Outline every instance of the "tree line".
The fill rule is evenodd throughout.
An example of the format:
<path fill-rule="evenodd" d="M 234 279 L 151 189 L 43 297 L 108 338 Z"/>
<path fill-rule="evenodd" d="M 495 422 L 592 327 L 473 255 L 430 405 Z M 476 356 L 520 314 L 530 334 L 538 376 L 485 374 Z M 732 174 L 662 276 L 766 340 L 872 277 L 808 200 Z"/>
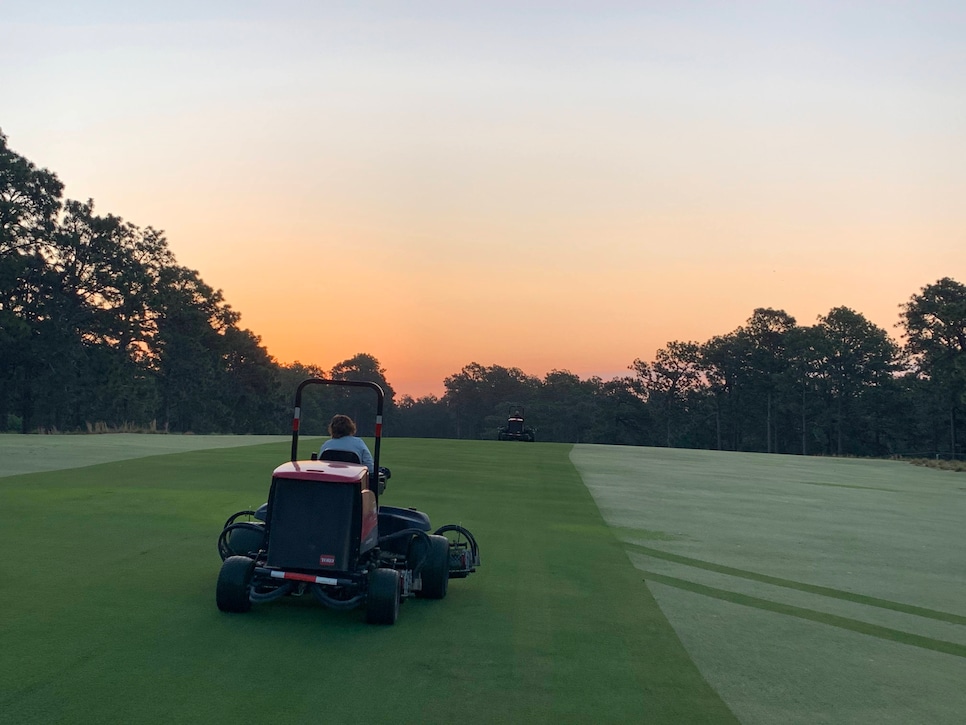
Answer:
<path fill-rule="evenodd" d="M 553 371 L 540 380 L 515 368 L 471 364 L 445 380 L 445 393 L 440 399 L 403 397 L 398 406 L 406 434 L 494 439 L 511 405 L 524 405 L 527 424 L 535 427 L 538 440 L 680 447 L 795 454 L 879 456 L 896 455 L 963 457 L 961 421 L 966 400 L 966 286 L 946 277 L 923 288 L 901 307 L 900 322 L 906 342 L 902 346 L 861 314 L 846 307 L 834 308 L 812 325 L 801 325 L 783 310 L 757 308 L 743 326 L 702 343 L 674 341 L 657 351 L 653 361 L 634 360 L 626 376 L 606 381 L 596 378 L 582 380 L 568 371 Z"/>
<path fill-rule="evenodd" d="M 0 429 L 14 431 L 126 429 L 205 433 L 283 433 L 290 430 L 292 395 L 300 379 L 315 377 L 375 380 L 386 389 L 386 433 L 401 437 L 495 438 L 511 406 L 522 407 L 539 440 L 830 455 L 963 455 L 961 422 L 966 401 L 966 287 L 949 277 L 925 286 L 900 307 L 901 345 L 857 311 L 838 306 L 811 325 L 802 325 L 781 309 L 757 308 L 743 326 L 705 342 L 673 341 L 657 352 L 653 361 L 634 360 L 625 376 L 605 381 L 555 369 L 540 379 L 514 367 L 471 363 L 445 379 L 443 396 L 398 397 L 376 357 L 363 352 L 326 370 L 310 364 L 278 365 L 253 332 L 240 326 L 240 315 L 194 271 L 178 265 L 162 232 L 95 212 L 94 203 L 65 199 L 58 176 L 12 151 L 0 131 Z M 308 433 L 336 408 L 355 417 L 363 434 L 371 433 L 372 401 L 341 389 L 314 388 L 304 401 L 303 426 Z"/>
<path fill-rule="evenodd" d="M 328 372 L 297 365 L 282 367 L 268 354 L 257 335 L 239 325 L 240 315 L 193 270 L 177 264 L 162 233 L 152 227 L 140 228 L 114 215 L 96 213 L 93 202 L 63 199 L 63 185 L 54 173 L 42 169 L 9 148 L 6 136 L 0 131 L 0 431 L 72 431 L 99 428 L 208 433 L 277 433 L 289 427 L 291 415 L 290 393 L 300 376 L 369 374 L 367 356 L 347 361 Z"/>

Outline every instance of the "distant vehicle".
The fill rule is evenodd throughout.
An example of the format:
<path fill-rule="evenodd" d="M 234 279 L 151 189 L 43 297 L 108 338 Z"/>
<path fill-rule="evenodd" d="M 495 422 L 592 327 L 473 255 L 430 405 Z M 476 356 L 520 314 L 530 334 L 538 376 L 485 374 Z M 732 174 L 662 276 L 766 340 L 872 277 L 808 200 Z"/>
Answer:
<path fill-rule="evenodd" d="M 498 438 L 501 441 L 513 441 L 535 442 L 535 433 L 533 428 L 525 427 L 524 408 L 517 406 L 512 406 L 509 410 L 507 424 L 499 429 Z"/>

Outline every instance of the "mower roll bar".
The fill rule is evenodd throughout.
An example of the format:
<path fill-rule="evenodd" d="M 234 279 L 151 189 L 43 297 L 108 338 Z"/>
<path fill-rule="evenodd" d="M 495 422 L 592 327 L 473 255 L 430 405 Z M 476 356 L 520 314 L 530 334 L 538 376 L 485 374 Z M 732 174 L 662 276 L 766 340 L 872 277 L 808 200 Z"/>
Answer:
<path fill-rule="evenodd" d="M 377 406 L 373 458 L 374 476 L 378 477 L 384 401 L 384 392 L 378 384 L 368 381 L 344 380 L 332 380 L 320 378 L 309 378 L 300 383 L 295 394 L 291 452 L 291 461 L 295 463 L 298 459 L 298 445 L 302 391 L 306 386 L 316 384 L 368 388 L 374 391 L 377 397 Z M 378 497 L 378 485 L 376 485 L 376 494 Z"/>

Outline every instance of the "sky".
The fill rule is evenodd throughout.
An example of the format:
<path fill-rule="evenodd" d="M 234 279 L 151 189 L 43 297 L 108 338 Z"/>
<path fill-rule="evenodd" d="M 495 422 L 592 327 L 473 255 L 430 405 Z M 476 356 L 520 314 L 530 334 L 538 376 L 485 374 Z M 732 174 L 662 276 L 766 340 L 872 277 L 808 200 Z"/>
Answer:
<path fill-rule="evenodd" d="M 13 150 L 60 176 L 67 199 L 94 200 L 96 211 L 164 231 L 176 259 L 218 289 L 279 363 L 312 363 L 326 369 L 363 351 L 377 357 L 397 395 L 442 395 L 444 378 L 472 362 L 518 368 L 539 377 L 554 369 L 611 380 L 674 340 L 703 342 L 742 326 L 758 306 L 783 309 L 806 326 L 839 305 L 850 307 L 898 337 L 899 305 L 942 276 L 966 282 L 966 7 L 962 2 L 571 2 L 336 2 L 301 0 L 114 1 L 0 0 L 0 126 Z"/>

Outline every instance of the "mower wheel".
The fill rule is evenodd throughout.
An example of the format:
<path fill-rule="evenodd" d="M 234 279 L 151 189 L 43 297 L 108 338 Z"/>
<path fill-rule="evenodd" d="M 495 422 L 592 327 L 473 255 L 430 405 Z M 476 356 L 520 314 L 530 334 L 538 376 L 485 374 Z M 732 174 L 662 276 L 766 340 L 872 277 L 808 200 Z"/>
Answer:
<path fill-rule="evenodd" d="M 252 580 L 256 561 L 244 556 L 231 556 L 224 561 L 218 577 L 216 591 L 216 600 L 219 610 L 226 612 L 242 613 L 247 612 L 251 609 L 251 602 L 249 596 L 250 585 Z"/>
<path fill-rule="evenodd" d="M 369 575 L 366 605 L 366 621 L 371 624 L 394 624 L 398 618 L 400 603 L 401 578 L 397 570 L 384 568 L 378 568 L 371 571 Z"/>
<path fill-rule="evenodd" d="M 428 538 L 430 545 L 425 561 L 421 570 L 422 588 L 416 594 L 421 598 L 442 599 L 447 595 L 449 576 L 449 552 L 450 548 L 449 541 L 444 535 L 429 535 Z"/>

